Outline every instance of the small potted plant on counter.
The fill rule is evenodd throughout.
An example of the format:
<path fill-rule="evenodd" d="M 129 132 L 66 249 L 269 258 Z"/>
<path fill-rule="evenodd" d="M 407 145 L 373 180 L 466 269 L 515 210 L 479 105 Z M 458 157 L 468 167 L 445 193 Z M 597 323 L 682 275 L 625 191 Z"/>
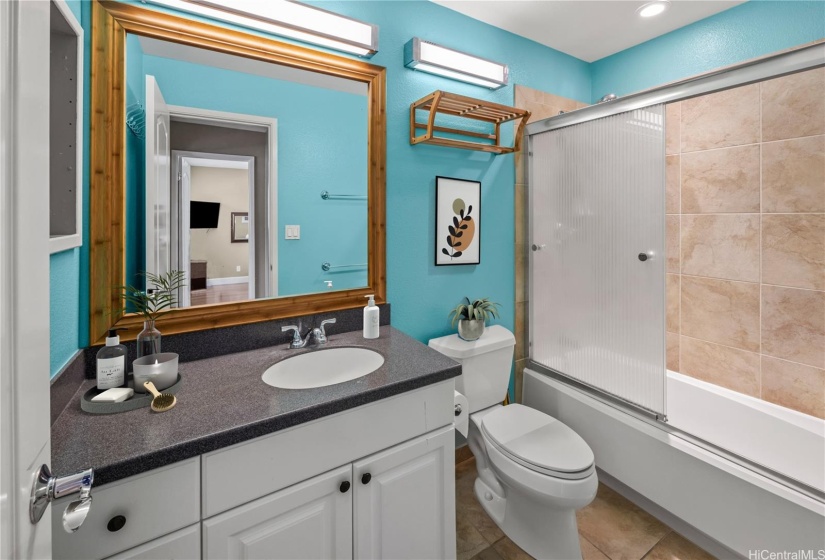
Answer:
<path fill-rule="evenodd" d="M 478 299 L 473 301 L 466 297 L 456 308 L 451 311 L 449 316 L 452 317 L 452 325 L 455 327 L 458 323 L 458 336 L 462 339 L 468 341 L 474 341 L 481 337 L 484 331 L 487 320 L 491 318 L 499 318 L 498 308 L 500 304 L 492 302 L 487 298 Z"/>
<path fill-rule="evenodd" d="M 183 271 L 174 270 L 164 274 L 158 275 L 146 272 L 141 273 L 146 279 L 146 287 L 145 291 L 130 285 L 119 287 L 124 304 L 123 313 L 133 312 L 143 316 L 144 322 L 144 329 L 137 335 L 137 357 L 161 353 L 161 333 L 155 328 L 155 323 L 159 316 L 170 311 L 177 305 L 177 291 L 186 286 L 185 281 L 186 276 Z"/>

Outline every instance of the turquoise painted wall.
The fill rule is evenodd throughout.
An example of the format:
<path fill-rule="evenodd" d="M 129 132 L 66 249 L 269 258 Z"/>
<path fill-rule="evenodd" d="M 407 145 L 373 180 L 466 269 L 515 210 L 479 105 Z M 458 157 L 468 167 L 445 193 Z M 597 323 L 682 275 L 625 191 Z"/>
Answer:
<path fill-rule="evenodd" d="M 50 352 L 50 368 L 52 377 L 63 367 L 79 348 L 87 345 L 89 299 L 88 294 L 88 250 L 89 234 L 87 226 L 83 232 L 83 246 L 73 249 L 50 255 L 50 321 L 51 329 Z M 84 75 L 88 76 L 91 49 L 90 42 L 90 11 L 88 3 L 77 0 L 67 0 L 67 4 L 84 29 Z M 85 133 L 83 145 L 84 160 L 83 167 L 83 220 L 87 223 L 89 212 L 88 182 L 89 172 L 89 136 Z M 89 119 L 89 84 L 87 79 L 84 83 L 83 121 L 87 131 Z"/>
<path fill-rule="evenodd" d="M 278 294 L 284 296 L 326 290 L 325 280 L 333 280 L 334 288 L 343 289 L 366 285 L 366 271 L 362 269 L 326 274 L 321 269 L 321 263 L 328 260 L 333 264 L 364 263 L 367 259 L 367 226 L 366 201 L 323 201 L 320 196 L 322 189 L 337 193 L 365 194 L 367 179 L 367 96 L 355 94 L 153 56 L 143 55 L 143 72 L 155 77 L 167 104 L 277 118 L 278 260 L 279 279 Z M 287 223 L 301 225 L 301 240 L 284 240 L 283 227 Z"/>
<path fill-rule="evenodd" d="M 741 5 L 592 63 L 592 87 L 591 102 L 595 102 L 608 92 L 621 96 L 746 60 L 804 44 L 825 37 L 825 1 L 752 0 Z"/>
<path fill-rule="evenodd" d="M 413 35 L 510 64 L 511 82 L 587 102 L 609 90 L 623 94 L 820 38 L 825 25 L 819 2 L 780 2 L 756 0 L 591 64 L 587 63 L 425 1 L 320 1 L 323 8 L 377 24 L 380 28 L 380 51 L 371 61 L 387 68 L 387 237 L 388 291 L 395 326 L 422 341 L 451 332 L 446 313 L 465 295 L 490 297 L 503 304 L 501 324 L 512 329 L 514 321 L 513 182 L 513 155 L 496 156 L 428 146 L 410 146 L 408 140 L 408 104 L 438 88 L 504 103 L 513 103 L 513 86 L 491 91 L 403 68 L 403 46 Z M 482 181 L 482 260 L 479 266 L 434 267 L 434 176 L 443 175 Z M 85 244 L 75 259 L 52 257 L 52 374 L 80 347 L 88 344 L 88 231 Z M 54 291 L 75 290 L 63 279 L 79 277 L 79 292 L 57 298 Z M 84 5 L 84 27 L 88 30 L 88 7 Z M 73 325 L 79 325 L 73 345 Z"/>

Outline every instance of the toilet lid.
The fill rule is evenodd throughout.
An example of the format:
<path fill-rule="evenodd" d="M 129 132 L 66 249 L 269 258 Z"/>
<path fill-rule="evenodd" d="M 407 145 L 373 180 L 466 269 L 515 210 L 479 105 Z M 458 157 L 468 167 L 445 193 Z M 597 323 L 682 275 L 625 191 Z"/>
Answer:
<path fill-rule="evenodd" d="M 537 410 L 518 404 L 512 404 L 493 411 L 483 417 L 482 428 L 488 437 L 499 447 L 527 466 L 532 465 L 538 468 L 563 473 L 573 473 L 588 469 L 594 464 L 594 455 L 587 443 L 573 430 L 558 420 Z"/>

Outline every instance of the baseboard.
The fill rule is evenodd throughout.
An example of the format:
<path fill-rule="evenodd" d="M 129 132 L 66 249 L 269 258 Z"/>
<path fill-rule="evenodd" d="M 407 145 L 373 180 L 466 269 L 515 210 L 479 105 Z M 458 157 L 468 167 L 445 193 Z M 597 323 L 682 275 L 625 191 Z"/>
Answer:
<path fill-rule="evenodd" d="M 245 276 L 230 277 L 220 278 L 215 278 L 207 279 L 207 287 L 222 285 L 241 284 L 249 282 L 249 275 Z"/>

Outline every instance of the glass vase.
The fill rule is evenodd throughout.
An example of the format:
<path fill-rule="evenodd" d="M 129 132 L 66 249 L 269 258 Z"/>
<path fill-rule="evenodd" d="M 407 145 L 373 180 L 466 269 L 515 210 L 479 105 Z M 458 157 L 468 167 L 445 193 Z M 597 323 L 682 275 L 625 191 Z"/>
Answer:
<path fill-rule="evenodd" d="M 136 340 L 137 346 L 137 358 L 153 354 L 161 353 L 161 332 L 155 326 L 155 320 L 148 320 L 144 322 L 144 328 L 138 335 Z"/>

